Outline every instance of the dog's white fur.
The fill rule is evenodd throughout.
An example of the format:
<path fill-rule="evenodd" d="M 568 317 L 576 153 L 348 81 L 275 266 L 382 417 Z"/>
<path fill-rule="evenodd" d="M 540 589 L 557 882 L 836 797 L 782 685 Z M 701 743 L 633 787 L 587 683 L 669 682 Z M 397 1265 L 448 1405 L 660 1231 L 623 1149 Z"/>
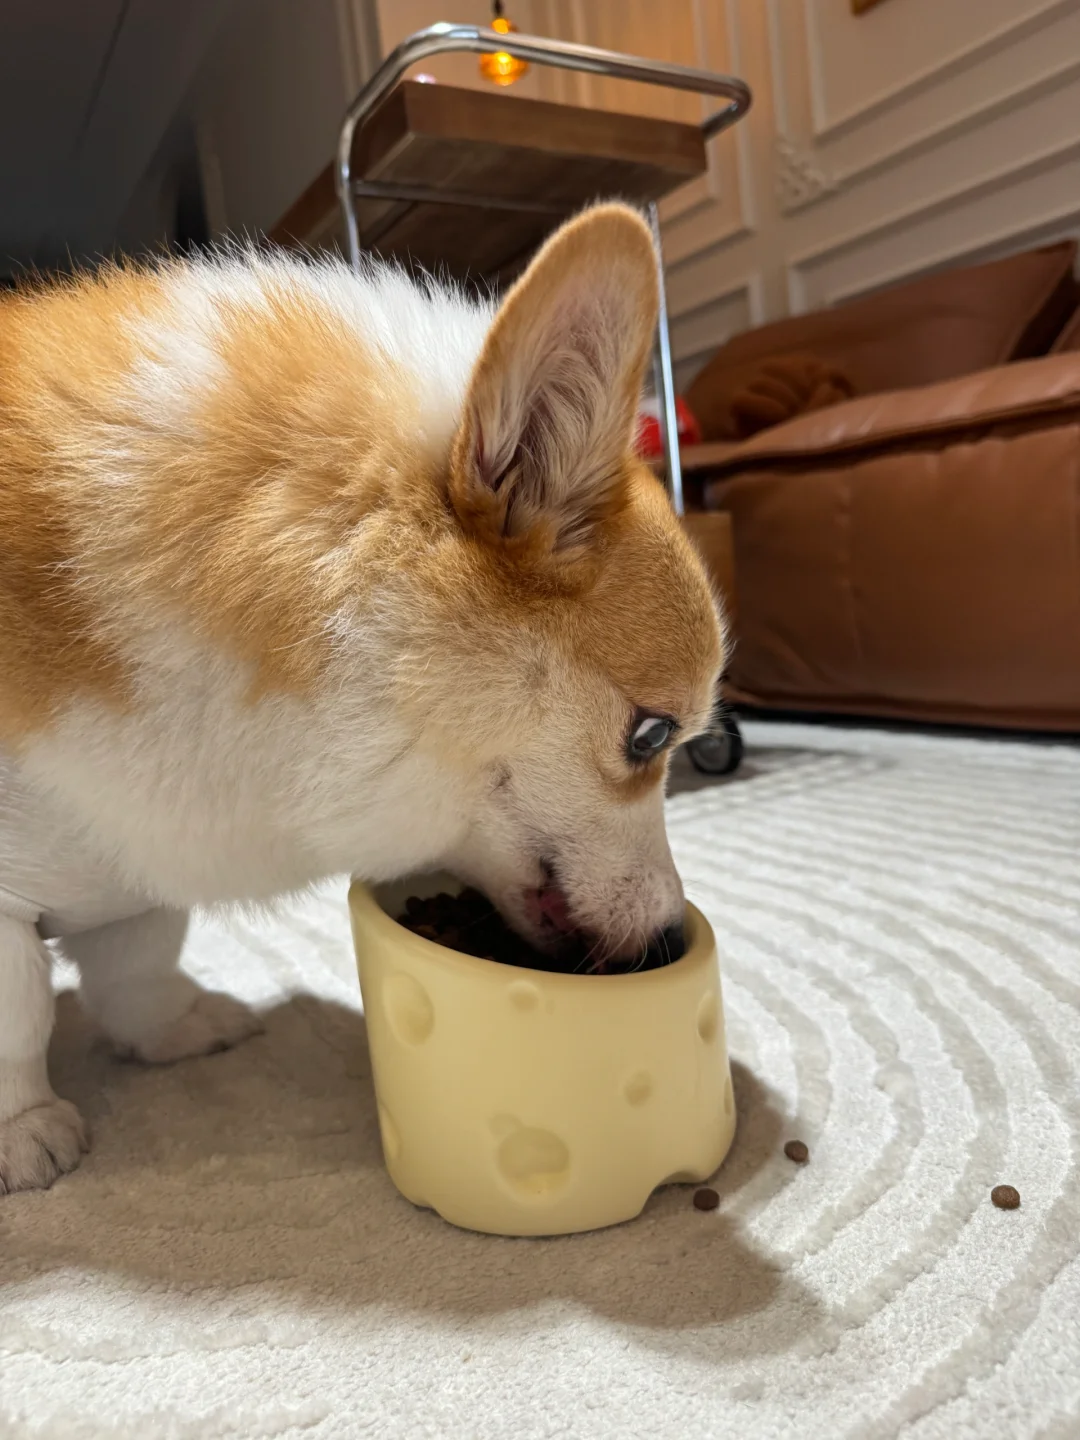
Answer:
<path fill-rule="evenodd" d="M 485 888 L 516 925 L 530 929 L 522 893 L 543 883 L 539 861 L 553 850 L 576 917 L 616 949 L 638 946 L 681 911 L 681 892 L 665 839 L 660 784 L 614 799 L 629 702 L 653 703 L 653 695 L 625 696 L 575 644 L 525 620 L 475 635 L 424 590 L 431 580 L 394 557 L 410 551 L 393 530 L 383 544 L 385 571 L 321 620 L 329 658 L 317 684 L 299 692 L 259 686 L 252 662 L 203 634 L 167 596 L 161 603 L 97 583 L 91 552 L 114 544 L 107 521 L 142 486 L 144 430 L 199 451 L 201 407 L 208 392 L 229 383 L 218 339 L 224 316 L 268 307 L 284 291 L 348 328 L 395 378 L 395 409 L 379 419 L 409 473 L 442 475 L 471 403 L 485 428 L 479 467 L 498 463 L 498 483 L 517 494 L 502 526 L 508 538 L 548 521 L 552 545 L 569 551 L 601 543 L 592 516 L 615 484 L 610 437 L 592 454 L 596 429 L 622 426 L 617 447 L 628 449 L 627 418 L 614 399 L 623 348 L 640 344 L 653 318 L 639 300 L 604 291 L 592 272 L 577 275 L 529 319 L 527 354 L 511 332 L 509 354 L 488 364 L 487 391 L 470 401 L 478 359 L 491 345 L 493 309 L 437 287 L 418 288 L 394 269 L 370 269 L 357 279 L 341 265 L 235 255 L 165 270 L 154 313 L 126 317 L 139 359 L 118 384 L 128 425 L 111 428 L 90 482 L 106 522 L 83 535 L 88 560 L 75 555 L 101 634 L 122 651 L 133 692 L 124 706 L 81 689 L 0 752 L 0 1192 L 45 1184 L 77 1163 L 87 1138 L 75 1107 L 53 1095 L 44 1060 L 52 1017 L 47 936 L 80 966 L 83 1001 L 123 1053 L 163 1062 L 229 1045 L 258 1029 L 258 1019 L 228 996 L 203 993 L 177 968 L 189 911 L 197 906 L 259 901 L 344 871 L 377 881 L 444 863 Z M 705 723 L 718 654 L 710 654 L 679 691 L 685 734 Z M 541 453 L 514 454 L 533 400 L 547 385 Z M 457 530 L 425 539 L 428 550 L 459 543 Z M 601 761 L 584 731 L 613 737 Z M 663 529 L 653 497 L 644 498 L 649 525 Z M 663 564 L 689 566 L 686 555 L 656 551 Z M 312 563 L 343 564 L 332 550 Z M 575 471 L 589 504 L 572 491 Z"/>

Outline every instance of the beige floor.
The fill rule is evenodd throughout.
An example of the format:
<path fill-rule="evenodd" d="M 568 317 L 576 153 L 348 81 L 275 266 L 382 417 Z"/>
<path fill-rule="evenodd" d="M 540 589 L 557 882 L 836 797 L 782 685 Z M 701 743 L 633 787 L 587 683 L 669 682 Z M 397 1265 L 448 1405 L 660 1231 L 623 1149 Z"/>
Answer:
<path fill-rule="evenodd" d="M 940 1440 L 1080 1436 L 1080 751 L 819 728 L 749 727 L 750 761 L 736 782 L 678 795 L 671 803 L 672 839 L 690 891 L 720 933 L 742 1127 L 712 1215 L 695 1212 L 684 1189 L 659 1193 L 639 1222 L 606 1233 L 549 1242 L 500 1241 L 459 1233 L 396 1197 L 382 1170 L 341 889 L 284 909 L 274 921 L 203 927 L 192 954 L 194 970 L 267 1008 L 269 1033 L 236 1052 L 155 1072 L 115 1064 L 94 1044 L 65 993 L 55 1048 L 60 1090 L 81 1098 L 97 1134 L 93 1156 L 49 1194 L 0 1200 L 0 1436 L 531 1437 L 905 1437 Z M 1021 1190 L 1021 1210 L 998 1212 L 987 1196 L 1000 1180 Z M 781 1155 L 783 1140 L 797 1134 L 810 1143 L 811 1164 L 799 1170 Z"/>

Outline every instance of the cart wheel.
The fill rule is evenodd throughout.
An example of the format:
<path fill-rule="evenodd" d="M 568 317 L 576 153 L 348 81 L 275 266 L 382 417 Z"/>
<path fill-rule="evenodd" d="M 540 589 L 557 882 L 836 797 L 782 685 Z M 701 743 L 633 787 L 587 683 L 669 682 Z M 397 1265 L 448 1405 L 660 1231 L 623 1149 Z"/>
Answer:
<path fill-rule="evenodd" d="M 692 765 L 701 773 L 712 775 L 727 775 L 737 770 L 743 758 L 743 741 L 737 721 L 733 715 L 720 709 L 715 715 L 713 727 L 690 742 L 687 748 Z"/>

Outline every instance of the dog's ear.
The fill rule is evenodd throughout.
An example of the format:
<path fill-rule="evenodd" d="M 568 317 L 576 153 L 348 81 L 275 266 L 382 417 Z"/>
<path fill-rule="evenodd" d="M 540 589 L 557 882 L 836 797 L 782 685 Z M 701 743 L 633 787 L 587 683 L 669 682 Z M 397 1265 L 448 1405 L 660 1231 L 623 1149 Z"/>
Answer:
<path fill-rule="evenodd" d="M 464 525 L 497 541 L 573 555 L 587 545 L 599 522 L 623 503 L 644 374 L 656 325 L 658 305 L 657 262 L 650 231 L 641 217 L 626 206 L 611 204 L 593 208 L 562 228 L 548 241 L 501 305 L 472 376 L 463 419 L 452 451 L 450 500 Z"/>

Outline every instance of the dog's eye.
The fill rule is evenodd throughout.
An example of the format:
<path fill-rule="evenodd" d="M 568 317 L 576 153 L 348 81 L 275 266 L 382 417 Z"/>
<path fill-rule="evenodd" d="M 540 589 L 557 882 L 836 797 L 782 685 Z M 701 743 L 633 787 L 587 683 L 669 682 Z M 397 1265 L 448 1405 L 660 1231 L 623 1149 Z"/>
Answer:
<path fill-rule="evenodd" d="M 636 718 L 629 737 L 628 756 L 632 761 L 644 760 L 664 750 L 676 728 L 676 722 L 672 718 L 653 715 L 644 715 Z"/>

